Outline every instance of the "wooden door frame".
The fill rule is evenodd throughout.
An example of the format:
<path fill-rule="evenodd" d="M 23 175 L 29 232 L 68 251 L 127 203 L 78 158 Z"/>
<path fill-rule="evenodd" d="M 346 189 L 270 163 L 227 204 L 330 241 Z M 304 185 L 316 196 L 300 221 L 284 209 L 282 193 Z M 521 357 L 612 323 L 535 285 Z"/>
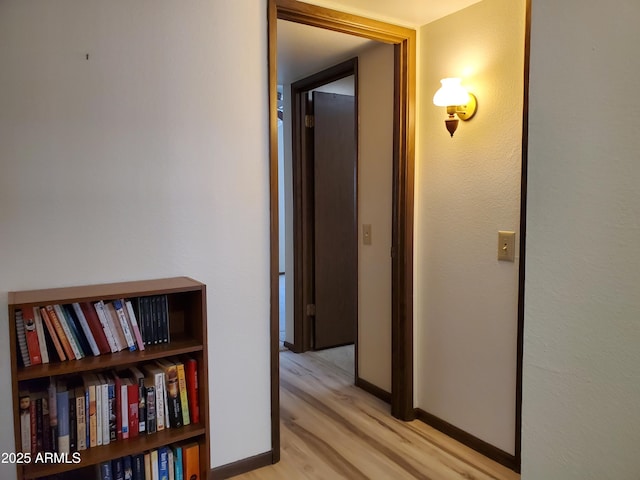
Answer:
<path fill-rule="evenodd" d="M 362 37 L 394 45 L 393 188 L 392 251 L 392 379 L 391 412 L 394 417 L 411 421 L 415 416 L 413 401 L 413 252 L 415 133 L 416 53 L 416 34 L 415 30 L 292 0 L 268 0 L 268 29 L 269 115 L 270 225 L 270 264 L 271 404 L 272 459 L 275 464 L 280 458 L 279 352 L 278 281 L 278 149 L 277 104 L 277 20 L 281 19 Z"/>
<path fill-rule="evenodd" d="M 298 354 L 312 349 L 311 326 L 309 319 L 305 312 L 305 305 L 313 302 L 313 247 L 309 251 L 305 247 L 313 236 L 308 220 L 313 214 L 313 202 L 311 198 L 313 191 L 313 173 L 309 171 L 306 161 L 305 143 L 303 138 L 304 130 L 302 95 L 316 88 L 352 75 L 354 76 L 354 85 L 356 116 L 358 115 L 358 61 L 356 57 L 323 70 L 291 84 L 291 92 L 292 110 L 291 114 L 292 130 L 293 221 L 294 283 L 298 288 L 294 288 L 294 340 L 293 344 L 286 342 L 284 346 Z M 357 338 L 355 366 L 357 376 Z M 359 150 L 356 145 L 356 156 Z"/>

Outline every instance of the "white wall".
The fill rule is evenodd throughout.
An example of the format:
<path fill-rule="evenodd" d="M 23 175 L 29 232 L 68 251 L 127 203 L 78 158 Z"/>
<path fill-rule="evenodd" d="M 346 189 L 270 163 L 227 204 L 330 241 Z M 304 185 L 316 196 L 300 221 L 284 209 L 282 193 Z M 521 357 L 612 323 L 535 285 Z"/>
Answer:
<path fill-rule="evenodd" d="M 640 477 L 640 327 L 640 256 L 637 249 L 640 242 L 640 176 L 638 124 L 640 120 L 640 102 L 634 94 L 640 70 L 638 57 L 640 4 L 631 1 L 595 2 L 537 0 L 533 2 L 532 23 L 526 288 L 522 468 L 522 479 L 594 480 L 598 479 L 635 480 Z"/>
<path fill-rule="evenodd" d="M 390 256 L 391 240 L 393 141 L 394 46 L 379 43 L 360 53 L 358 62 L 359 116 L 358 203 L 358 371 L 359 377 L 386 391 L 391 392 L 391 260 Z M 372 225 L 372 245 L 363 245 L 362 224 Z"/>
<path fill-rule="evenodd" d="M 496 261 L 498 230 L 519 231 L 525 7 L 522 0 L 486 0 L 421 28 L 418 88 L 420 92 L 417 135 L 420 153 L 416 159 L 415 308 L 416 347 L 416 406 L 509 453 L 514 454 L 518 283 L 518 250 L 515 263 Z M 439 79 L 451 76 L 462 77 L 464 85 L 478 97 L 477 115 L 468 122 L 462 122 L 452 139 L 444 127 L 445 109 L 433 106 L 432 97 L 440 85 Z"/>
<path fill-rule="evenodd" d="M 269 248 L 266 26 L 266 0 L 227 0 L 193 3 L 188 7 L 167 0 L 102 2 L 81 0 L 35 1 L 6 0 L 0 3 L 0 120 L 0 327 L 7 333 L 7 291 L 15 290 L 184 275 L 206 282 L 209 329 L 211 444 L 212 467 L 270 450 L 269 351 Z M 0 452 L 14 451 L 11 410 L 0 409 Z M 6 333 L 0 336 L 0 376 L 9 379 L 9 342 Z M 14 466 L 0 466 L 2 479 L 15 478 Z M 0 405 L 11 405 L 10 389 L 0 390 Z M 229 41 L 240 32 L 245 36 L 240 43 Z"/>

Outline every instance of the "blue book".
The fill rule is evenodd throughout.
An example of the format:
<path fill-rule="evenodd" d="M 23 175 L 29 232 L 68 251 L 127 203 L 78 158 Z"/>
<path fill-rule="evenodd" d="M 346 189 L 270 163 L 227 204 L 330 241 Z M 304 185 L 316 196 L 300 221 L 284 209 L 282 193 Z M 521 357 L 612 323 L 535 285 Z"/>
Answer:
<path fill-rule="evenodd" d="M 56 394 L 57 419 L 58 421 L 58 453 L 70 453 L 70 439 L 69 432 L 70 434 L 69 401 L 69 392 L 66 390 L 59 390 L 64 387 L 60 387 Z"/>
<path fill-rule="evenodd" d="M 159 480 L 168 480 L 169 478 L 168 452 L 168 447 L 162 447 L 158 449 L 158 462 Z"/>
<path fill-rule="evenodd" d="M 108 461 L 98 465 L 98 478 L 101 480 L 113 480 L 112 470 L 111 463 L 112 462 Z"/>
<path fill-rule="evenodd" d="M 183 469 L 182 448 L 178 444 L 173 447 L 174 458 L 175 480 L 183 480 Z"/>

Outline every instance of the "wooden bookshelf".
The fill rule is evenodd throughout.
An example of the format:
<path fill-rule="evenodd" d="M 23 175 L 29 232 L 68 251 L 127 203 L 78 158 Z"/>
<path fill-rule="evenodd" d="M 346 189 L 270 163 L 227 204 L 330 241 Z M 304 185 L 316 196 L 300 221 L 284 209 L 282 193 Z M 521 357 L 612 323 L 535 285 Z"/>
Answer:
<path fill-rule="evenodd" d="M 14 292 L 8 294 L 10 347 L 11 351 L 11 380 L 16 453 L 22 450 L 19 405 L 19 389 L 30 382 L 46 381 L 50 378 L 68 378 L 89 372 L 101 372 L 141 365 L 162 358 L 186 355 L 197 360 L 200 422 L 178 428 L 170 428 L 151 434 L 141 434 L 135 437 L 80 451 L 81 460 L 79 464 L 65 463 L 36 463 L 32 460 L 31 464 L 17 465 L 17 478 L 23 480 L 40 478 L 56 474 L 77 470 L 84 479 L 93 466 L 119 457 L 141 453 L 166 445 L 189 440 L 197 442 L 200 447 L 200 462 L 201 478 L 207 478 L 209 470 L 209 445 L 210 441 L 208 411 L 206 300 L 206 286 L 186 276 L 162 279 Z M 131 299 L 166 294 L 168 303 L 170 339 L 168 343 L 146 346 L 144 351 L 123 351 L 95 356 L 90 355 L 78 360 L 70 360 L 24 367 L 19 364 L 18 358 L 20 354 L 16 334 L 15 311 L 52 304 L 70 304 L 76 302 L 108 301 L 122 298 Z"/>

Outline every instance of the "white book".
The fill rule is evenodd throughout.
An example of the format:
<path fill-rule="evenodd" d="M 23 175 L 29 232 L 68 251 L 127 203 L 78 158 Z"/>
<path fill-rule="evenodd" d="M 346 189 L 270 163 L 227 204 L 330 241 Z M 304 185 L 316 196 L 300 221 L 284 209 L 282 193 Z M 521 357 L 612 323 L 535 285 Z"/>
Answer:
<path fill-rule="evenodd" d="M 121 402 L 122 432 L 122 438 L 125 439 L 129 438 L 129 425 L 128 414 L 129 410 L 128 395 L 128 391 L 126 379 L 123 378 L 121 381 Z"/>
<path fill-rule="evenodd" d="M 57 304 L 53 306 L 55 313 L 58 318 L 76 359 L 81 359 L 85 357 L 84 353 L 76 341 L 76 337 L 73 334 L 69 326 L 66 314 L 60 305 Z"/>
<path fill-rule="evenodd" d="M 102 418 L 102 445 L 107 445 L 110 443 L 109 422 L 109 406 L 108 383 L 107 379 L 103 375 L 99 374 L 98 376 L 100 383 L 100 387 L 102 407 L 101 411 L 98 411 Z"/>
<path fill-rule="evenodd" d="M 167 456 L 168 458 L 168 462 L 169 480 L 175 480 L 174 459 L 174 457 L 173 452 L 171 448 L 167 448 L 168 452 Z"/>
<path fill-rule="evenodd" d="M 108 319 L 106 311 L 105 313 L 104 301 L 100 301 L 93 304 L 108 342 L 111 352 L 114 353 L 123 349 L 120 348 L 115 336 L 112 331 Z"/>
<path fill-rule="evenodd" d="M 42 318 L 40 312 L 39 307 L 33 307 L 34 317 L 35 321 L 36 331 L 38 339 L 42 362 L 44 364 L 49 363 L 49 358 L 45 335 Z"/>
<path fill-rule="evenodd" d="M 92 332 L 90 328 L 82 310 L 79 303 L 73 303 L 72 306 L 87 340 L 94 356 L 99 356 L 100 352 Z"/>
<path fill-rule="evenodd" d="M 125 306 L 121 300 L 114 300 L 113 305 L 119 322 L 122 328 L 123 333 L 128 346 L 129 350 L 136 350 L 136 344 L 131 331 L 130 325 L 124 310 Z"/>

